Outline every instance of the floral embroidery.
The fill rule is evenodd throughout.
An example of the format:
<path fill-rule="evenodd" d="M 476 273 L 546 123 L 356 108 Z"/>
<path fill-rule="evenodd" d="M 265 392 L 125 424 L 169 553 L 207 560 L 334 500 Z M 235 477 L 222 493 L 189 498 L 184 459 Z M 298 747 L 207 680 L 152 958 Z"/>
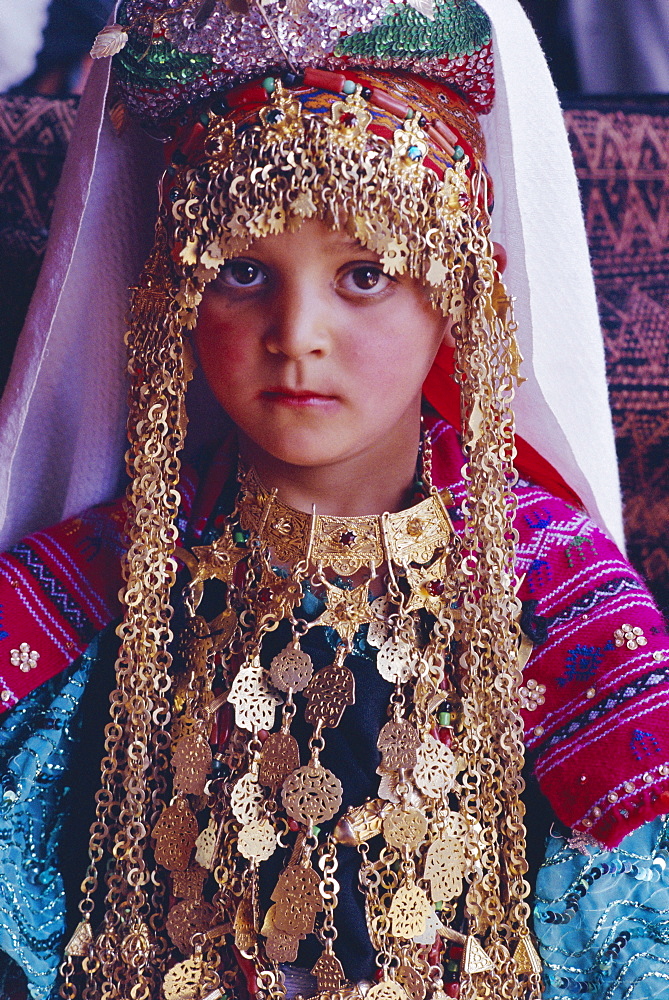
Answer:
<path fill-rule="evenodd" d="M 549 510 L 544 507 L 541 512 L 533 512 L 529 515 L 525 515 L 525 521 L 532 530 L 546 529 L 553 521 L 553 516 Z"/>
<path fill-rule="evenodd" d="M 641 760 L 645 756 L 660 752 L 660 747 L 658 741 L 652 734 L 639 729 L 635 729 L 630 740 L 630 745 L 631 751 L 637 760 Z"/>
<path fill-rule="evenodd" d="M 596 549 L 593 540 L 585 535 L 578 535 L 569 540 L 565 548 L 565 553 L 570 570 L 574 565 L 572 558 L 573 550 L 576 550 L 583 561 L 587 559 L 587 555 L 583 550 L 586 545 L 590 547 L 591 556 L 596 556 Z"/>
<path fill-rule="evenodd" d="M 590 679 L 601 664 L 604 651 L 615 648 L 613 642 L 609 641 L 602 647 L 579 644 L 568 652 L 565 665 L 565 672 L 557 681 L 558 685 L 562 687 L 569 681 L 586 681 Z"/>
<path fill-rule="evenodd" d="M 550 565 L 545 559 L 535 558 L 530 565 L 527 572 L 527 581 L 530 591 L 534 593 L 535 585 L 540 586 L 552 579 L 552 571 Z"/>

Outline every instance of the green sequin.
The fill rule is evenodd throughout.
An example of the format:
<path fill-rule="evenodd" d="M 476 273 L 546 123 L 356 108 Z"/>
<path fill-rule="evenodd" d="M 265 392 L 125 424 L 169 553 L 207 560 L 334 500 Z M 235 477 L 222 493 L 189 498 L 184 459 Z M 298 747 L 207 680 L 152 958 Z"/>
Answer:
<path fill-rule="evenodd" d="M 435 5 L 435 17 L 433 22 L 410 6 L 394 8 L 385 14 L 382 22 L 367 32 L 357 32 L 341 40 L 336 49 L 337 55 L 382 56 L 421 58 L 439 58 L 469 55 L 481 49 L 491 40 L 491 28 L 489 18 L 474 0 L 442 0 Z"/>
<path fill-rule="evenodd" d="M 210 56 L 194 53 L 181 52 L 163 39 L 155 38 L 149 43 L 147 39 L 131 35 L 129 42 L 114 58 L 115 69 L 120 79 L 125 82 L 140 82 L 144 88 L 148 83 L 157 88 L 167 88 L 175 83 L 186 84 L 200 80 L 214 69 L 214 63 Z"/>

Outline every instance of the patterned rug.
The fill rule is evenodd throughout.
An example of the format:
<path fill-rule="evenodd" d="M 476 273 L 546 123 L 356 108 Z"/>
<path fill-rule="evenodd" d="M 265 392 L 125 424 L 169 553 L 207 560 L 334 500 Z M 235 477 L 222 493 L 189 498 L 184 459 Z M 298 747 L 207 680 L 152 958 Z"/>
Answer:
<path fill-rule="evenodd" d="M 55 100 L 51 98 L 1 95 L 0 100 L 0 263 L 2 278 L 0 285 L 0 391 L 7 378 L 13 352 L 37 278 L 46 243 L 56 187 L 59 178 L 78 104 L 78 98 Z"/>
<path fill-rule="evenodd" d="M 665 613 L 669 608 L 669 98 L 642 102 L 602 100 L 569 108 L 565 114 L 581 190 L 606 348 L 607 371 L 622 485 L 628 556 L 647 579 Z"/>
<path fill-rule="evenodd" d="M 635 566 L 646 576 L 662 608 L 669 607 L 669 98 L 650 101 L 603 98 L 572 103 L 565 113 L 582 193 L 606 346 L 608 374 L 624 498 L 628 553 Z M 0 265 L 3 280 L 0 284 L 0 389 L 6 379 L 13 350 L 43 256 L 55 189 L 76 112 L 77 99 L 60 100 L 38 97 L 0 96 Z"/>

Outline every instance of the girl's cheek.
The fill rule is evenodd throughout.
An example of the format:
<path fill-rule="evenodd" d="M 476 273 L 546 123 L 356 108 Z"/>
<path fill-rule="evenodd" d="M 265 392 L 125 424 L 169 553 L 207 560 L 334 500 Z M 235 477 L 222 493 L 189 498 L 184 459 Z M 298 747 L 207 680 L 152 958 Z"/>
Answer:
<path fill-rule="evenodd" d="M 209 366 L 217 368 L 242 365 L 247 361 L 250 355 L 250 346 L 236 324 L 222 322 L 209 315 L 200 316 L 195 337 L 195 341 L 198 354 L 205 368 Z"/>

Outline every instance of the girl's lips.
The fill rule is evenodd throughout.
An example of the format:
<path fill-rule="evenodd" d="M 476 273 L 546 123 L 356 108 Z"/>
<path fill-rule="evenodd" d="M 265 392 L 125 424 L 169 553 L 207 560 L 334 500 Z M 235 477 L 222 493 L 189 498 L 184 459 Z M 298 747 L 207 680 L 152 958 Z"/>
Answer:
<path fill-rule="evenodd" d="M 273 387 L 262 392 L 261 397 L 268 401 L 281 403 L 293 406 L 302 406 L 324 404 L 336 401 L 336 396 L 323 394 L 306 390 L 293 390 L 288 388 L 278 387 Z"/>

